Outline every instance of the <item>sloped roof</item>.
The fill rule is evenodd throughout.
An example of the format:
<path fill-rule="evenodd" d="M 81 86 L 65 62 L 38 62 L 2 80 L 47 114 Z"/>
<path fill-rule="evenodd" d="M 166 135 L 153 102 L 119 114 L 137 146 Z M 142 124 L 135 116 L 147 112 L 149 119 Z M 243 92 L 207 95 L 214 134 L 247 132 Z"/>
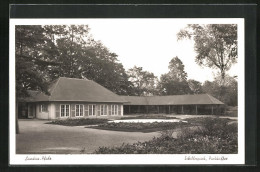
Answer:
<path fill-rule="evenodd" d="M 38 93 L 34 93 L 30 94 L 32 95 L 31 101 L 76 101 L 97 102 L 124 102 L 124 99 L 104 87 L 93 81 L 85 79 L 68 78 L 64 77 L 60 77 L 60 78 L 51 83 L 48 90 L 50 94 L 50 96 L 48 96 L 42 93 L 36 92 Z"/>
<path fill-rule="evenodd" d="M 128 103 L 125 104 L 132 105 L 191 105 L 195 104 L 199 105 L 212 104 L 224 104 L 224 103 L 215 98 L 210 95 L 206 94 L 198 94 L 194 95 L 180 95 L 160 96 L 146 96 L 142 97 L 134 96 L 122 96 Z"/>

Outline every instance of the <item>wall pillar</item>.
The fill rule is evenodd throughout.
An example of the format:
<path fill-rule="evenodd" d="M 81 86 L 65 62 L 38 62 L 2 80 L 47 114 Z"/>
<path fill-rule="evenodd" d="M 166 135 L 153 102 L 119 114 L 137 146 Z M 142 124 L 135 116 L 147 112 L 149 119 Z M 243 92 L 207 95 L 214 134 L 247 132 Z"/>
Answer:
<path fill-rule="evenodd" d="M 183 104 L 182 107 L 182 114 L 184 114 Z"/>
<path fill-rule="evenodd" d="M 121 116 L 125 115 L 124 114 L 124 110 L 123 106 L 125 105 L 121 105 Z"/>
<path fill-rule="evenodd" d="M 212 104 L 211 111 L 212 116 L 213 114 L 213 106 Z"/>
<path fill-rule="evenodd" d="M 198 114 L 197 105 L 195 106 L 196 108 L 196 116 Z"/>
<path fill-rule="evenodd" d="M 157 106 L 157 109 L 159 115 L 159 106 Z"/>
<path fill-rule="evenodd" d="M 131 112 L 131 107 L 130 109 L 131 106 L 129 104 L 129 115 Z"/>
<path fill-rule="evenodd" d="M 169 115 L 171 113 L 170 109 L 171 111 L 170 106 L 170 104 L 168 108 L 169 108 Z"/>

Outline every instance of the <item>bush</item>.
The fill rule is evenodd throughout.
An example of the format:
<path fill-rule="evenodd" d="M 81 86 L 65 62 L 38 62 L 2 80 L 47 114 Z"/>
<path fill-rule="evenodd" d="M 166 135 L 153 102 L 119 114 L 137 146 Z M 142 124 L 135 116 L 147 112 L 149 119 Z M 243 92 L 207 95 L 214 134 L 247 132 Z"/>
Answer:
<path fill-rule="evenodd" d="M 183 128 L 181 133 L 175 138 L 171 137 L 172 131 L 167 130 L 164 132 L 162 132 L 162 136 L 157 138 L 153 138 L 152 140 L 144 142 L 140 142 L 133 144 L 124 144 L 118 147 L 111 147 L 113 148 L 105 147 L 101 147 L 93 153 L 100 154 L 232 154 L 237 153 L 238 149 L 237 132 L 237 123 L 228 124 L 229 120 L 217 118 L 209 119 L 205 119 L 197 119 L 197 123 L 200 120 L 201 123 L 204 120 L 204 125 L 195 127 Z"/>
<path fill-rule="evenodd" d="M 68 118 L 69 119 L 61 120 L 56 120 L 46 123 L 47 124 L 66 125 L 64 126 L 76 126 L 93 125 L 98 124 L 105 123 L 109 120 L 108 119 L 96 118 L 78 118 L 74 119 Z"/>
<path fill-rule="evenodd" d="M 127 119 L 178 119 L 176 117 L 172 117 L 164 115 L 160 115 L 156 114 L 156 115 L 151 114 L 149 115 L 142 115 L 127 117 L 123 117 L 121 118 L 122 120 Z"/>
<path fill-rule="evenodd" d="M 107 123 L 101 124 L 93 128 L 105 129 L 121 131 L 159 131 L 164 130 L 175 129 L 184 126 L 188 126 L 188 123 L 180 122 L 163 122 L 145 123 L 129 123 L 121 122 L 117 123 L 111 122 L 112 123 Z"/>

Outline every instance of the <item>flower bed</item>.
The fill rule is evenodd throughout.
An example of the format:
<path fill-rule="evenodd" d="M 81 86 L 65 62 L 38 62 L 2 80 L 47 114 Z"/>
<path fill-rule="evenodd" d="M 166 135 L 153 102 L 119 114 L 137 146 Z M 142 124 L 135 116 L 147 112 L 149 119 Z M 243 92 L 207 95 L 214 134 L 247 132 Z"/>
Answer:
<path fill-rule="evenodd" d="M 194 129 L 187 128 L 182 130 L 181 135 L 180 133 L 176 139 L 162 132 L 162 136 L 145 142 L 140 142 L 133 144 L 124 144 L 120 146 L 116 147 L 101 147 L 93 153 L 100 154 L 233 154 L 237 153 L 238 149 L 238 145 L 237 136 L 238 138 L 237 129 L 237 123 L 228 124 L 228 120 L 216 118 L 204 118 L 204 122 L 202 118 L 199 122 L 203 122 L 203 127 L 198 127 Z M 169 130 L 164 131 L 168 132 Z"/>
<path fill-rule="evenodd" d="M 119 131 L 138 132 L 151 132 L 164 130 L 180 128 L 180 127 L 189 126 L 189 124 L 184 122 L 175 122 L 177 123 L 169 122 L 162 122 L 144 123 L 130 123 L 120 122 L 118 123 L 110 122 L 108 123 L 100 124 L 97 126 L 90 127 L 92 128 L 110 130 Z"/>
<path fill-rule="evenodd" d="M 56 120 L 46 123 L 47 124 L 66 125 L 64 126 L 79 126 L 90 125 L 94 125 L 108 122 L 108 119 L 96 118 L 81 118 L 73 119 L 67 118 L 69 119 L 61 120 Z"/>

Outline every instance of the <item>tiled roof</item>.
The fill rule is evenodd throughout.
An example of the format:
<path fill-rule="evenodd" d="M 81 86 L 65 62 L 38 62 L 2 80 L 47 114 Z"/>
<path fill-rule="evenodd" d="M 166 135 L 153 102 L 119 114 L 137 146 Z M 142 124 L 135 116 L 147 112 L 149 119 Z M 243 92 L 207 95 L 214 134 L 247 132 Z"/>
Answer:
<path fill-rule="evenodd" d="M 160 96 L 145 96 L 141 97 L 135 96 L 122 96 L 128 103 L 125 104 L 129 105 L 190 105 L 195 104 L 199 105 L 212 104 L 224 104 L 224 103 L 215 98 L 210 95 L 206 94 L 197 94 L 195 95 L 180 95 Z"/>
<path fill-rule="evenodd" d="M 93 81 L 85 79 L 68 78 L 64 77 L 60 77 L 60 78 L 56 80 L 52 83 L 50 84 L 49 89 L 50 96 L 48 96 L 42 93 L 33 91 L 31 95 L 33 96 L 27 100 L 36 101 L 75 101 L 96 102 L 124 102 L 123 98 L 114 93 L 102 86 Z"/>

